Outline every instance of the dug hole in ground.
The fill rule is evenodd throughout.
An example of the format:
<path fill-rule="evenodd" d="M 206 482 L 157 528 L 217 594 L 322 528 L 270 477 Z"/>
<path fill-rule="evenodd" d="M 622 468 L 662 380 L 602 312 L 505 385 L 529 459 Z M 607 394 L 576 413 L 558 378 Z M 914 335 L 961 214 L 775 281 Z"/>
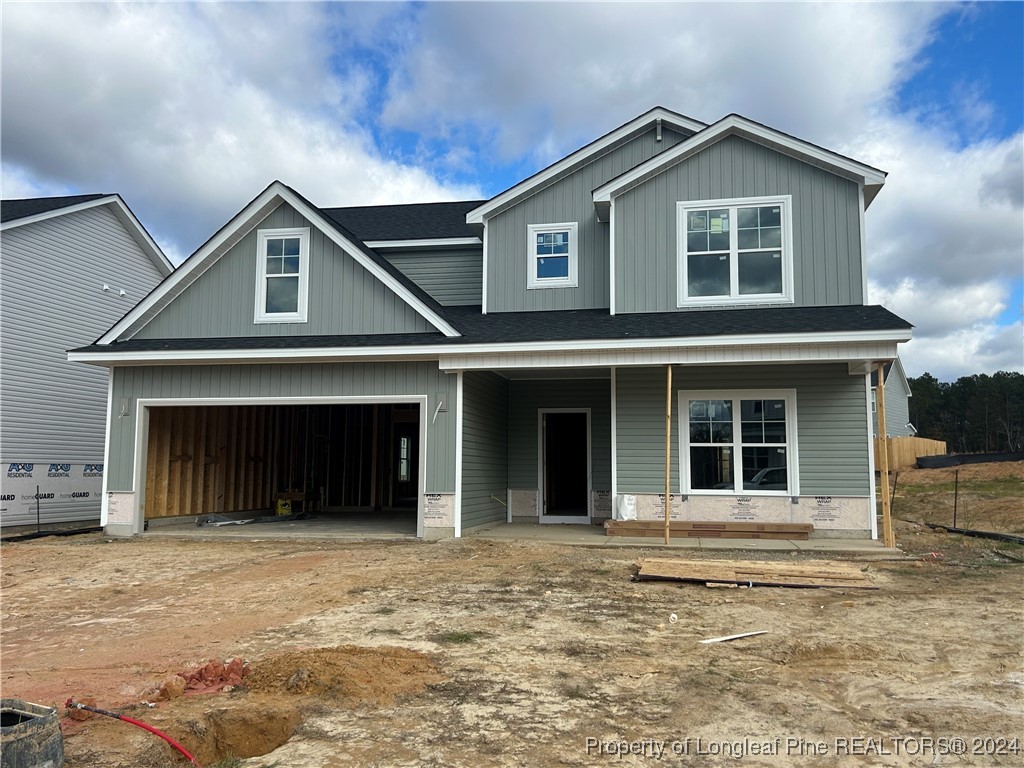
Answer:
<path fill-rule="evenodd" d="M 313 768 L 333 766 L 856 765 L 1020 765 L 1024 693 L 1024 547 L 936 532 L 919 524 L 952 511 L 950 469 L 901 472 L 894 505 L 897 540 L 908 558 L 884 560 L 830 557 L 857 566 L 879 589 L 710 589 L 700 584 L 632 581 L 637 561 L 646 557 L 750 559 L 751 552 L 576 547 L 479 540 L 371 543 L 141 539 L 111 541 L 98 535 L 2 544 L 2 694 L 61 708 L 67 697 L 86 698 L 165 730 L 208 765 Z M 104 717 L 63 721 L 67 766 L 151 767 L 187 764 L 166 743 L 136 728 Z M 1023 534 L 1024 463 L 961 468 L 958 504 L 966 501 L 971 527 Z M 203 684 L 169 699 L 156 699 L 169 678 L 233 659 L 248 661 L 240 685 Z M 824 754 L 746 754 L 740 763 L 722 752 L 746 741 L 771 745 L 775 739 L 828 749 Z M 937 755 L 922 745 L 929 739 L 963 739 L 969 753 Z M 822 553 L 757 552 L 771 561 L 821 560 Z M 765 634 L 710 645 L 699 640 L 758 630 Z M 607 755 L 629 741 L 640 745 L 638 754 Z M 666 745 L 661 757 L 650 752 L 656 742 Z"/>

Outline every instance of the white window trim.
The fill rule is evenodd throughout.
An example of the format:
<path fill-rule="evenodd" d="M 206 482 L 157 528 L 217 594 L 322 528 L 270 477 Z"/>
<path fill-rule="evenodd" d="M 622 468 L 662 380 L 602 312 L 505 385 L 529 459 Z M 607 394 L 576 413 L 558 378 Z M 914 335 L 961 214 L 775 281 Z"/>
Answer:
<path fill-rule="evenodd" d="M 677 307 L 703 306 L 793 303 L 794 269 L 792 199 L 791 195 L 687 201 L 677 201 Z M 688 297 L 686 218 L 687 211 L 696 209 L 777 205 L 782 208 L 782 294 L 755 294 L 743 295 L 733 292 L 738 291 L 738 262 L 736 240 L 734 236 L 730 235 L 730 296 Z M 730 232 L 737 232 L 734 226 Z"/>
<path fill-rule="evenodd" d="M 257 234 L 257 260 L 254 314 L 254 323 L 307 323 L 310 249 L 310 228 L 282 228 L 280 229 L 260 229 Z M 298 237 L 300 241 L 299 256 L 300 262 L 299 266 L 298 307 L 297 312 L 287 313 L 269 313 L 265 311 L 266 303 L 266 244 L 269 239 L 275 239 L 285 237 Z"/>
<path fill-rule="evenodd" d="M 527 248 L 527 289 L 578 287 L 578 222 L 568 222 L 566 223 L 528 225 Z M 536 235 L 551 232 L 559 232 L 568 230 L 569 236 L 569 250 L 568 257 L 569 263 L 568 278 L 537 278 L 536 273 Z"/>
<path fill-rule="evenodd" d="M 798 436 L 797 424 L 796 389 L 777 389 L 771 390 L 752 389 L 748 390 L 732 390 L 678 391 L 679 433 L 678 443 L 679 455 L 679 474 L 682 486 L 682 493 L 689 495 L 795 497 L 800 495 L 799 483 Z M 689 453 L 689 400 L 739 400 L 743 399 L 780 399 L 785 401 L 786 413 L 787 491 L 730 489 L 691 489 Z M 738 467 L 742 461 L 742 439 L 734 439 L 732 444 Z M 738 408 L 733 409 L 734 438 L 741 438 L 739 429 L 740 413 Z M 738 468 L 742 476 L 742 466 Z"/>

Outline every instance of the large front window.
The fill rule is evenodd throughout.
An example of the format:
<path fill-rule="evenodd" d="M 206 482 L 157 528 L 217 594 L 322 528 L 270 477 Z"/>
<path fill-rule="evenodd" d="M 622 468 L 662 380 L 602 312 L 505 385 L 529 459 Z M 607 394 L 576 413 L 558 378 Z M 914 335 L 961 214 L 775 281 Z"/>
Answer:
<path fill-rule="evenodd" d="M 528 226 L 528 288 L 565 287 L 577 287 L 577 223 L 572 223 Z"/>
<path fill-rule="evenodd" d="M 795 394 L 788 390 L 764 392 L 680 393 L 680 413 L 682 417 L 681 452 L 684 462 L 681 471 L 686 492 L 715 492 L 727 494 L 759 494 L 796 495 Z"/>
<path fill-rule="evenodd" d="M 309 241 L 309 229 L 279 229 L 275 230 L 261 230 L 258 235 L 257 276 L 255 307 L 255 322 L 306 322 L 307 312 Z"/>
<path fill-rule="evenodd" d="M 792 300 L 792 259 L 790 197 L 678 202 L 678 240 L 679 304 L 739 303 Z"/>

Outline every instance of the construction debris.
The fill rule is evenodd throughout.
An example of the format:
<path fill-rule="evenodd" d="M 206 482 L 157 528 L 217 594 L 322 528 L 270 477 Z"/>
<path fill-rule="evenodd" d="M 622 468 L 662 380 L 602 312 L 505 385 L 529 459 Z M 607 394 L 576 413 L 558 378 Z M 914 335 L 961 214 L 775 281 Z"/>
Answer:
<path fill-rule="evenodd" d="M 730 641 L 743 638 L 759 635 L 766 634 L 768 630 L 760 630 L 758 631 L 754 631 L 707 639 L 699 641 L 702 644 L 711 644 Z"/>
<path fill-rule="evenodd" d="M 680 560 L 647 558 L 639 562 L 638 580 L 663 580 L 688 582 L 732 584 L 750 586 L 809 587 L 836 587 L 862 589 L 878 589 L 858 567 L 829 561 L 819 561 L 800 563 L 763 562 L 720 560 Z"/>

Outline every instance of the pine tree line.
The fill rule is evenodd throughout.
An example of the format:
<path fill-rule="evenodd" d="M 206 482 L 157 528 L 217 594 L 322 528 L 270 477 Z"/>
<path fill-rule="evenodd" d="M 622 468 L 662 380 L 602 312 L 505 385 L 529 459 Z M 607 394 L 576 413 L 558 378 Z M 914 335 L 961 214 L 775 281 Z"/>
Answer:
<path fill-rule="evenodd" d="M 982 374 L 961 377 L 954 383 L 940 382 L 929 373 L 908 379 L 912 393 L 909 403 L 911 422 L 916 426 L 921 437 L 945 441 L 950 453 L 1021 452 L 1024 448 L 1024 373 L 1000 371 L 992 375 Z"/>

